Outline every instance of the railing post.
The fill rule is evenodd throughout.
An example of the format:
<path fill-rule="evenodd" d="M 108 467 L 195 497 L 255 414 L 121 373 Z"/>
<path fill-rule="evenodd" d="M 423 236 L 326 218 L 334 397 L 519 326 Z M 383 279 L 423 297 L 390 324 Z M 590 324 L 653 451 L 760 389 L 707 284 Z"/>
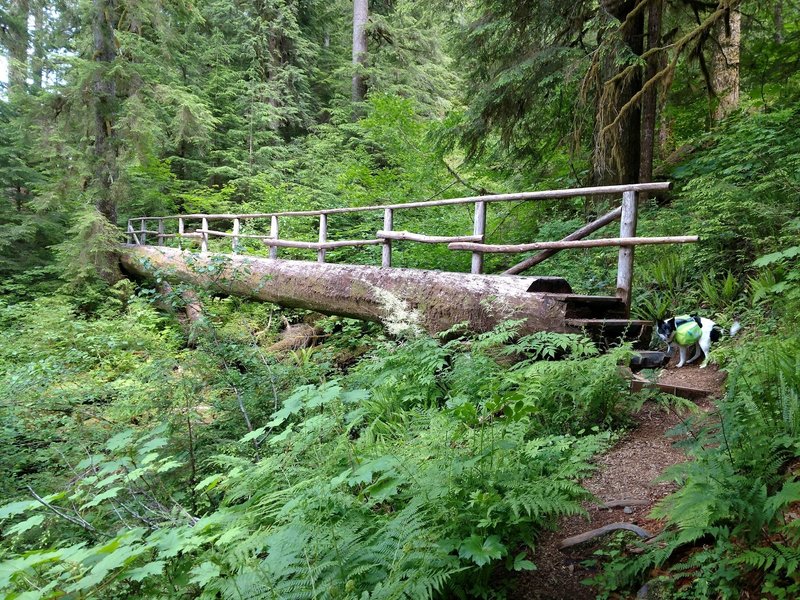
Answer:
<path fill-rule="evenodd" d="M 146 232 L 145 234 L 146 226 L 146 221 L 143 217 L 140 221 L 140 225 L 141 243 L 142 245 L 146 245 L 147 241 Z"/>
<path fill-rule="evenodd" d="M 621 246 L 619 250 L 618 261 L 617 286 L 616 296 L 624 302 L 627 314 L 630 314 L 633 273 L 634 246 Z M 636 237 L 638 204 L 638 191 L 627 191 L 623 193 L 620 232 L 620 238 Z"/>
<path fill-rule="evenodd" d="M 129 219 L 128 224 L 128 233 L 129 243 L 132 244 L 140 245 L 140 241 L 133 228 L 132 220 Z"/>
<path fill-rule="evenodd" d="M 485 242 L 485 233 L 487 209 L 485 201 L 479 201 L 475 203 L 474 224 L 473 235 L 481 236 L 481 242 Z M 472 252 L 471 274 L 481 274 L 483 271 L 483 252 Z"/>
<path fill-rule="evenodd" d="M 178 219 L 178 248 L 182 250 L 183 249 L 182 242 L 182 237 L 184 233 L 185 229 L 184 219 L 180 216 Z"/>
<path fill-rule="evenodd" d="M 392 250 L 391 241 L 392 240 L 386 239 L 383 244 L 382 249 L 382 267 L 391 267 Z M 383 231 L 392 231 L 393 225 L 393 210 L 390 208 L 384 208 L 384 218 Z"/>
<path fill-rule="evenodd" d="M 270 237 L 275 241 L 277 241 L 279 235 L 278 220 L 278 216 L 272 216 L 271 218 Z M 277 259 L 278 250 L 277 246 L 270 246 L 269 255 L 270 259 Z"/>
<path fill-rule="evenodd" d="M 240 232 L 240 219 L 236 217 L 233 221 L 233 230 L 232 247 L 232 251 L 234 254 L 238 253 L 238 249 L 239 241 L 238 235 Z"/>
<path fill-rule="evenodd" d="M 164 223 L 163 219 L 159 219 L 158 224 L 158 246 L 163 246 L 164 244 L 164 234 L 165 232 L 164 227 Z"/>
<path fill-rule="evenodd" d="M 208 249 L 208 219 L 204 217 L 202 219 L 201 248 L 201 253 L 207 253 Z"/>
<path fill-rule="evenodd" d="M 319 233 L 319 243 L 322 244 L 327 241 L 327 215 L 324 213 L 320 214 Z M 317 255 L 317 262 L 324 263 L 325 261 L 326 250 L 319 248 Z"/>

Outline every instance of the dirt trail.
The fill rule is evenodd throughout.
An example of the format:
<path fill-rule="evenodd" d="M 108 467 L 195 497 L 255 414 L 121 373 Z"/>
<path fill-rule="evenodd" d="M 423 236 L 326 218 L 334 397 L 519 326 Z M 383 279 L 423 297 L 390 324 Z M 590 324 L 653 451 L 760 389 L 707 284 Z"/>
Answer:
<path fill-rule="evenodd" d="M 660 523 L 649 520 L 647 516 L 656 502 L 675 490 L 675 484 L 669 481 L 655 481 L 666 468 L 687 460 L 682 451 L 673 447 L 674 440 L 664 434 L 685 418 L 652 403 L 646 403 L 638 414 L 634 415 L 635 428 L 611 450 L 597 459 L 598 470 L 582 484 L 603 502 L 634 499 L 643 502 L 609 509 L 586 503 L 589 519 L 578 516 L 561 519 L 559 531 L 546 533 L 540 540 L 533 559 L 538 570 L 520 574 L 509 597 L 516 600 L 549 599 L 589 600 L 597 597 L 593 589 L 579 583 L 595 574 L 592 570 L 582 566 L 581 562 L 592 557 L 592 552 L 605 538 L 560 550 L 559 543 L 564 539 L 611 523 L 622 522 L 634 524 L 654 534 L 662 528 Z M 703 369 L 693 366 L 675 369 L 674 362 L 660 374 L 659 382 L 709 390 L 709 397 L 695 402 L 701 410 L 711 410 L 714 406 L 714 398 L 720 395 L 725 375 L 714 367 Z"/>

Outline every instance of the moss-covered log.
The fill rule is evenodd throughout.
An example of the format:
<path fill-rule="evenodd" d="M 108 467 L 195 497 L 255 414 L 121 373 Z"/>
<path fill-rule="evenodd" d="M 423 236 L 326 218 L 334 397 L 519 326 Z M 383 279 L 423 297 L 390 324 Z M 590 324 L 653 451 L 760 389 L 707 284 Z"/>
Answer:
<path fill-rule="evenodd" d="M 553 278 L 464 274 L 410 269 L 316 263 L 237 255 L 195 254 L 171 248 L 125 245 L 121 252 L 121 263 L 127 272 L 137 276 L 151 278 L 157 275 L 174 282 L 186 282 L 210 288 L 217 292 L 271 302 L 287 307 L 301 308 L 365 320 L 391 322 L 404 310 L 416 314 L 420 326 L 431 334 L 443 331 L 465 321 L 472 330 L 485 332 L 506 319 L 525 319 L 524 331 L 578 331 L 566 322 L 570 294 L 568 285 L 562 279 Z M 550 291 L 556 293 L 528 292 L 529 289 Z"/>

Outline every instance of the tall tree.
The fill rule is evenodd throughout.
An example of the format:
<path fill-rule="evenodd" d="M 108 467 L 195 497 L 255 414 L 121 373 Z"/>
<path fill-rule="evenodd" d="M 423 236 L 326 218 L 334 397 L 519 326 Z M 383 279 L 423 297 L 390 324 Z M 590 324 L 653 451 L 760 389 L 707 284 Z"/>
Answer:
<path fill-rule="evenodd" d="M 96 64 L 94 72 L 92 109 L 94 118 L 93 174 L 97 197 L 96 204 L 99 211 L 112 223 L 117 222 L 117 207 L 112 188 L 118 177 L 118 143 L 116 137 L 117 86 L 111 68 L 116 56 L 116 44 L 115 27 L 119 19 L 117 0 L 93 0 L 92 9 L 92 59 Z"/>
<path fill-rule="evenodd" d="M 713 35 L 712 56 L 710 74 L 710 85 L 713 96 L 712 100 L 714 104 L 712 112 L 712 120 L 717 121 L 722 120 L 734 111 L 739 105 L 740 82 L 739 71 L 741 35 L 741 13 L 737 2 L 728 8 L 723 19 L 719 19 L 714 26 Z"/>
<path fill-rule="evenodd" d="M 657 117 L 658 99 L 658 86 L 653 85 L 646 89 L 642 99 L 641 152 L 641 157 L 639 171 L 639 182 L 652 182 L 655 145 L 655 133 Z M 650 82 L 657 74 L 661 66 L 661 52 L 654 51 L 661 46 L 661 34 L 664 0 L 650 0 L 648 7 L 646 40 L 648 52 L 653 51 L 646 59 L 644 83 Z"/>
<path fill-rule="evenodd" d="M 22 93 L 25 89 L 28 75 L 28 45 L 29 41 L 28 22 L 30 11 L 29 0 L 11 0 L 7 14 L 7 23 L 2 30 L 2 40 L 8 51 L 8 81 L 10 94 Z"/>
<path fill-rule="evenodd" d="M 367 59 L 367 34 L 366 27 L 369 16 L 369 4 L 368 0 L 353 0 L 353 28 L 352 61 L 354 72 L 352 80 L 352 101 L 355 103 L 363 102 L 366 94 L 366 82 L 363 69 Z"/>
<path fill-rule="evenodd" d="M 643 51 L 644 23 L 644 12 L 641 7 L 647 0 L 602 0 L 600 18 L 605 30 L 601 34 L 601 44 L 597 54 L 597 83 L 600 91 L 596 96 L 597 100 L 593 160 L 593 183 L 600 185 L 614 183 L 634 183 L 638 181 L 641 155 L 641 105 L 631 103 L 634 95 L 642 89 L 642 74 L 637 62 Z M 609 23 L 604 13 L 614 18 Z"/>

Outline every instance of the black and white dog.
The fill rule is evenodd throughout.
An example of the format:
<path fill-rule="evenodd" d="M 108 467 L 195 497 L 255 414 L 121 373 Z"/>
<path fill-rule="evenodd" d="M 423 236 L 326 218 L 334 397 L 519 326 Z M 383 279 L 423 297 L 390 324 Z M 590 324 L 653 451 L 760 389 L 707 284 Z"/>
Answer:
<path fill-rule="evenodd" d="M 658 337 L 667 343 L 669 354 L 671 350 L 673 341 L 679 347 L 680 359 L 676 367 L 678 368 L 696 361 L 702 354 L 704 358 L 701 368 L 706 367 L 712 341 L 716 343 L 726 332 L 714 322 L 709 319 L 691 315 L 681 315 L 665 320 L 656 320 Z M 741 328 L 740 323 L 736 320 L 728 333 L 732 338 Z M 693 346 L 697 347 L 691 359 L 686 360 L 688 350 Z"/>

